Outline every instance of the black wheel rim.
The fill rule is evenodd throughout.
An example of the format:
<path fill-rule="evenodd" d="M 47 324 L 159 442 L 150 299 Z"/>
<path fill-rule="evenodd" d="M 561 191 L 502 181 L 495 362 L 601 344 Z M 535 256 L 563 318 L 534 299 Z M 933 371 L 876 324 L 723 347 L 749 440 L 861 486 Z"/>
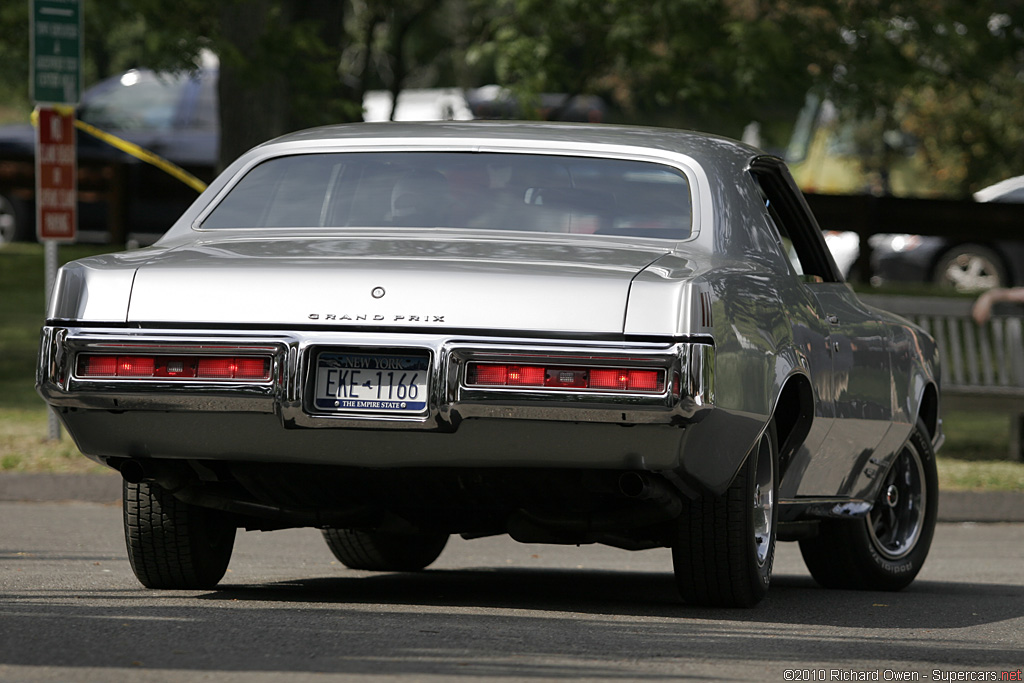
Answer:
<path fill-rule="evenodd" d="M 890 560 L 898 560 L 906 556 L 914 549 L 922 531 L 927 498 L 924 469 L 919 452 L 912 443 L 907 443 L 887 473 L 880 492 L 867 519 L 869 536 L 875 548 L 881 555 Z"/>

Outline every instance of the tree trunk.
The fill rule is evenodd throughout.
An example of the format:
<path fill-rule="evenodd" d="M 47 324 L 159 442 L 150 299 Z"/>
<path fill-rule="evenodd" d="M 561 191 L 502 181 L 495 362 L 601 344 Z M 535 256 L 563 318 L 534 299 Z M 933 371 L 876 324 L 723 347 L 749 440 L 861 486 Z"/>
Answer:
<path fill-rule="evenodd" d="M 221 17 L 222 34 L 226 45 L 221 55 L 218 88 L 220 119 L 220 171 L 251 147 L 287 132 L 290 107 L 288 84 L 288 74 L 279 69 L 257 69 L 252 67 L 265 61 L 267 49 L 264 45 L 273 4 L 272 0 L 245 0 L 223 6 Z M 273 20 L 281 22 L 289 22 L 288 7 L 286 2 Z"/>

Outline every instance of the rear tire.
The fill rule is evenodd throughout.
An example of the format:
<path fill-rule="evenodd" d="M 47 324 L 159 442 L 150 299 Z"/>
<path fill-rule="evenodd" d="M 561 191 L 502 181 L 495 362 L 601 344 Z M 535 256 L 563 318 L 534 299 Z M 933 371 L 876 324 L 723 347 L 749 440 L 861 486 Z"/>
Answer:
<path fill-rule="evenodd" d="M 937 516 L 938 500 L 938 481 L 935 457 L 926 427 L 920 421 L 886 473 L 872 511 L 863 519 L 822 521 L 818 537 L 801 541 L 799 546 L 806 565 L 816 581 L 825 588 L 893 591 L 902 589 L 912 582 L 920 570 L 929 552 Z"/>
<path fill-rule="evenodd" d="M 138 580 L 146 587 L 158 589 L 206 589 L 214 587 L 225 574 L 232 553 L 236 529 L 220 512 L 183 503 L 157 484 L 123 482 L 123 516 L 126 542 L 130 564 Z"/>
<path fill-rule="evenodd" d="M 749 607 L 758 603 L 767 594 L 774 559 L 777 519 L 778 450 L 775 425 L 772 421 L 754 447 L 733 483 L 722 496 L 705 498 L 690 502 L 680 518 L 677 541 L 672 552 L 677 587 L 684 600 L 690 604 L 720 607 Z"/>
<path fill-rule="evenodd" d="M 323 535 L 328 546 L 337 559 L 350 569 L 374 571 L 419 571 L 427 567 L 439 557 L 449 538 L 448 534 L 436 533 L 393 533 L 344 529 L 324 529 Z"/>

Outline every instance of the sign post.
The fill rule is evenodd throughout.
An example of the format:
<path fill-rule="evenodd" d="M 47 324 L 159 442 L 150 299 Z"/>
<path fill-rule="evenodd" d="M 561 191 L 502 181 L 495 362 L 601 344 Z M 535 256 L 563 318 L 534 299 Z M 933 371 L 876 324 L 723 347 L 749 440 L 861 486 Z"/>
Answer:
<path fill-rule="evenodd" d="M 77 171 L 74 120 L 73 110 L 60 111 L 63 108 L 39 107 L 37 111 L 35 175 L 36 179 L 37 237 L 46 244 L 75 241 L 77 229 L 77 191 L 76 175 Z"/>
<path fill-rule="evenodd" d="M 32 57 L 30 67 L 30 89 L 37 108 L 35 188 L 37 237 L 44 243 L 46 302 L 50 299 L 58 266 L 58 242 L 74 242 L 77 231 L 77 161 L 74 124 L 74 107 L 78 104 L 81 90 L 82 35 L 83 31 L 82 0 L 30 0 L 30 38 Z M 60 426 L 51 410 L 49 421 L 49 439 L 60 439 Z"/>

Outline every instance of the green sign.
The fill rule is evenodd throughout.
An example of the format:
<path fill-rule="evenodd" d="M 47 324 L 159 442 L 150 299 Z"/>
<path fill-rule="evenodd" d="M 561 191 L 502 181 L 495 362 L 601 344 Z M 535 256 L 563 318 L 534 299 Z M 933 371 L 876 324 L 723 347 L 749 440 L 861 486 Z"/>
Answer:
<path fill-rule="evenodd" d="M 32 57 L 30 83 L 33 101 L 39 103 L 78 105 L 81 86 L 82 26 L 82 9 L 80 0 L 29 0 L 31 4 L 31 20 L 30 35 L 32 46 Z"/>

